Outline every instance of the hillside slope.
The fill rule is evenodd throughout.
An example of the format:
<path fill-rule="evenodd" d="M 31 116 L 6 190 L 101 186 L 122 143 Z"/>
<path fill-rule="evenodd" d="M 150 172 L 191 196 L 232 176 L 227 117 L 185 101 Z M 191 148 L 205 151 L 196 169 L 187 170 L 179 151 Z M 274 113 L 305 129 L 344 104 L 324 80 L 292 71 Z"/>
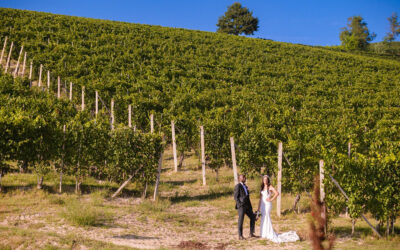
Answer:
<path fill-rule="evenodd" d="M 192 148 L 198 149 L 198 125 L 204 124 L 206 132 L 206 150 L 210 160 L 209 167 L 216 169 L 224 164 L 230 164 L 229 136 L 234 136 L 239 147 L 238 160 L 242 171 L 250 173 L 276 172 L 276 146 L 278 141 L 284 141 L 286 155 L 293 164 L 284 174 L 291 181 L 285 182 L 286 188 L 292 190 L 302 190 L 302 185 L 295 181 L 297 177 L 305 178 L 308 188 L 311 184 L 312 174 L 318 172 L 317 161 L 328 154 L 347 153 L 347 143 L 352 141 L 352 150 L 361 154 L 373 154 L 387 151 L 388 144 L 399 140 L 400 108 L 400 63 L 396 61 L 343 53 L 320 48 L 214 33 L 91 19 L 2 8 L 0 12 L 0 32 L 1 44 L 6 36 L 17 45 L 11 57 L 18 58 L 19 47 L 23 44 L 28 52 L 28 62 L 33 59 L 35 80 L 40 63 L 54 76 L 60 75 L 63 81 L 86 87 L 88 109 L 94 109 L 94 90 L 98 89 L 104 104 L 108 105 L 112 96 L 116 101 L 116 121 L 127 124 L 127 105 L 133 104 L 134 123 L 141 129 L 149 129 L 149 113 L 155 112 L 157 129 L 169 134 L 169 123 L 174 118 L 176 122 L 179 152 L 188 151 Z M 79 104 L 80 88 L 75 87 L 74 101 Z"/>

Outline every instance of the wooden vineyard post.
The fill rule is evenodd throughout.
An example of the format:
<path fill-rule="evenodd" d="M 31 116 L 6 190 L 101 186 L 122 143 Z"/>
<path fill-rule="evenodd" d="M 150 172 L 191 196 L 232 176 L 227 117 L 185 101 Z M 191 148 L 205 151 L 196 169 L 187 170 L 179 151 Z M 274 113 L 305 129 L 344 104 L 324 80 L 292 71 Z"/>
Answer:
<path fill-rule="evenodd" d="M 177 154 L 176 146 L 175 131 L 175 125 L 173 119 L 171 122 L 172 144 L 173 148 L 174 169 L 175 173 L 176 172 L 178 171 Z"/>
<path fill-rule="evenodd" d="M 155 132 L 154 131 L 154 115 L 152 114 L 150 114 L 150 121 L 151 133 Z"/>
<path fill-rule="evenodd" d="M 82 101 L 81 106 L 81 110 L 84 111 L 85 107 L 85 86 L 82 86 L 82 92 L 81 97 Z"/>
<path fill-rule="evenodd" d="M 64 162 L 64 158 L 65 142 L 65 137 L 66 129 L 66 125 L 63 125 L 63 139 L 62 152 L 63 150 L 62 157 L 60 174 L 59 185 L 59 193 L 62 193 L 62 180 L 63 176 Z"/>
<path fill-rule="evenodd" d="M 206 180 L 205 163 L 205 151 L 204 134 L 204 130 L 203 126 L 200 126 L 200 130 L 201 144 L 201 158 L 202 172 L 203 186 L 207 185 L 206 184 Z"/>
<path fill-rule="evenodd" d="M 41 87 L 42 73 L 43 69 L 43 65 L 41 63 L 40 65 L 39 74 L 38 87 Z"/>
<path fill-rule="evenodd" d="M 279 194 L 277 198 L 277 216 L 280 217 L 281 215 L 281 202 L 282 190 L 281 186 L 282 172 L 282 165 L 283 147 L 283 143 L 281 142 L 279 142 L 278 147 L 278 164 L 277 187 L 277 191 Z"/>
<path fill-rule="evenodd" d="M 6 36 L 3 47 L 0 58 L 0 66 L 2 66 L 4 54 L 7 44 L 8 37 Z"/>
<path fill-rule="evenodd" d="M 22 73 L 21 74 L 23 78 L 25 75 L 26 64 L 27 52 L 24 52 L 24 58 L 23 62 Z"/>
<path fill-rule="evenodd" d="M 49 92 L 50 90 L 50 72 L 48 69 L 47 74 L 47 88 Z"/>
<path fill-rule="evenodd" d="M 230 137 L 231 151 L 232 161 L 233 171 L 234 179 L 234 183 L 235 185 L 238 184 L 238 176 L 236 162 L 235 147 L 234 138 L 232 137 Z"/>
<path fill-rule="evenodd" d="M 129 103 L 128 108 L 128 127 L 131 128 L 132 127 L 131 118 L 131 113 L 132 109 L 131 111 L 131 106 Z"/>
<path fill-rule="evenodd" d="M 324 182 L 324 162 L 325 161 L 321 160 L 319 162 L 319 170 L 320 178 L 319 176 L 320 184 L 320 202 L 321 200 L 323 210 L 321 216 L 325 221 L 324 229 L 325 235 L 327 232 L 327 217 L 325 201 Z"/>
<path fill-rule="evenodd" d="M 57 98 L 60 98 L 61 94 L 61 81 L 60 76 L 58 76 L 57 83 Z"/>
<path fill-rule="evenodd" d="M 32 77 L 33 67 L 33 60 L 32 62 L 31 60 L 30 65 L 29 80 L 32 81 Z"/>
<path fill-rule="evenodd" d="M 351 142 L 349 142 L 348 145 L 348 156 L 350 160 L 351 157 Z M 346 209 L 345 216 L 347 219 L 349 217 L 348 212 L 348 208 L 346 205 Z"/>
<path fill-rule="evenodd" d="M 5 72 L 6 73 L 7 73 L 9 66 L 12 52 L 13 46 L 14 45 L 12 41 L 10 48 L 10 49 L 6 63 Z"/>
<path fill-rule="evenodd" d="M 70 83 L 70 87 L 69 96 L 69 100 L 72 101 L 72 95 L 73 85 L 71 81 Z"/>
<path fill-rule="evenodd" d="M 20 63 L 21 56 L 23 51 L 23 47 L 25 46 L 21 46 L 20 52 L 17 60 L 17 64 L 16 66 L 13 74 L 14 78 L 18 76 L 19 67 Z"/>
<path fill-rule="evenodd" d="M 155 188 L 154 187 L 153 201 L 155 201 L 157 197 L 158 193 L 159 184 L 160 182 L 160 178 L 162 167 L 163 150 L 161 150 L 159 159 L 158 164 L 157 174 Z M 164 136 L 163 138 L 163 142 L 165 140 Z M 147 182 L 146 185 L 147 187 Z"/>
<path fill-rule="evenodd" d="M 114 130 L 114 99 L 111 99 L 111 130 Z"/>
<path fill-rule="evenodd" d="M 95 94 L 95 116 L 97 120 L 98 112 L 98 92 L 96 89 Z"/>

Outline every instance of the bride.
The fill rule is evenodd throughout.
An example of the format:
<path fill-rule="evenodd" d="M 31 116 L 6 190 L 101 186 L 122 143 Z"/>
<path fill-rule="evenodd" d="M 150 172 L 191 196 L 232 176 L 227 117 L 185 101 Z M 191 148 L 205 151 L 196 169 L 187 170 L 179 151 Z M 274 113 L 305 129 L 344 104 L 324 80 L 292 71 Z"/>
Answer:
<path fill-rule="evenodd" d="M 265 238 L 272 241 L 276 243 L 293 242 L 299 240 L 299 236 L 297 235 L 295 231 L 291 231 L 280 234 L 278 234 L 273 230 L 270 214 L 272 207 L 272 201 L 274 201 L 279 194 L 270 183 L 270 179 L 268 175 L 264 175 L 262 180 L 260 198 L 258 210 L 261 214 L 260 237 Z"/>

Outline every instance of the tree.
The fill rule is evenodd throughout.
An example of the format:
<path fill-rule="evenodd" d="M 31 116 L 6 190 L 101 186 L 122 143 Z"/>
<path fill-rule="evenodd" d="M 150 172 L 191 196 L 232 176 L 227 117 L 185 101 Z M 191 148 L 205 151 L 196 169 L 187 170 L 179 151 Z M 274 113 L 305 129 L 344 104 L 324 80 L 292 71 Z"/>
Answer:
<path fill-rule="evenodd" d="M 239 3 L 235 2 L 230 6 L 228 8 L 224 15 L 220 17 L 217 24 L 218 28 L 217 32 L 238 35 L 243 33 L 247 35 L 252 35 L 259 28 L 258 24 L 259 20 L 255 17 L 253 17 L 253 13 Z"/>
<path fill-rule="evenodd" d="M 390 32 L 388 32 L 386 38 L 385 36 L 384 41 L 391 42 L 395 40 L 396 38 L 400 33 L 400 25 L 398 20 L 398 16 L 396 12 L 394 12 L 391 17 L 388 18 L 388 20 L 390 24 Z"/>
<path fill-rule="evenodd" d="M 368 29 L 367 24 L 361 16 L 354 16 L 349 18 L 348 17 L 348 22 L 347 27 L 342 28 L 342 32 L 340 34 L 340 40 L 342 41 L 342 45 L 347 49 L 353 50 L 356 49 L 364 49 L 368 46 L 369 42 L 373 40 L 376 36 L 376 33 L 371 33 Z"/>

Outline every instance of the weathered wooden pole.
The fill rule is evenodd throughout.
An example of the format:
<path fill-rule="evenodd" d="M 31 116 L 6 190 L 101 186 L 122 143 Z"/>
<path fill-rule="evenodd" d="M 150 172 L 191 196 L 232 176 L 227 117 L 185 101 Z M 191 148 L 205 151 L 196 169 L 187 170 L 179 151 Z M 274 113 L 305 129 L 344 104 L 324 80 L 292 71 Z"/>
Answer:
<path fill-rule="evenodd" d="M 27 56 L 27 52 L 24 52 L 24 58 L 23 62 L 22 73 L 21 74 L 23 78 L 25 76 L 26 62 Z"/>
<path fill-rule="evenodd" d="M 277 186 L 277 190 L 279 194 L 277 198 L 277 216 L 280 217 L 281 215 L 281 205 L 282 187 L 281 189 L 282 183 L 281 184 L 282 174 L 282 165 L 283 147 L 283 143 L 281 142 L 279 142 L 278 147 L 278 167 Z"/>
<path fill-rule="evenodd" d="M 24 46 L 22 44 L 20 51 L 17 61 L 16 68 L 15 66 L 14 72 L 13 74 L 14 78 L 18 76 L 18 74 L 20 63 L 21 58 Z"/>
<path fill-rule="evenodd" d="M 157 197 L 158 193 L 159 184 L 160 182 L 160 178 L 162 167 L 163 150 L 161 150 L 159 159 L 158 164 L 157 174 L 155 187 L 154 190 L 153 201 L 155 201 Z M 163 136 L 163 141 L 165 140 Z M 147 183 L 146 184 L 147 186 Z"/>
<path fill-rule="evenodd" d="M 85 107 L 85 86 L 82 86 L 82 92 L 81 97 L 82 101 L 81 106 L 81 110 L 84 111 Z"/>
<path fill-rule="evenodd" d="M 70 82 L 70 87 L 69 96 L 69 100 L 72 101 L 72 96 L 73 84 L 74 83 Z"/>
<path fill-rule="evenodd" d="M 111 99 L 111 129 L 114 130 L 114 99 Z"/>
<path fill-rule="evenodd" d="M 201 144 L 201 158 L 202 172 L 203 186 L 207 185 L 206 184 L 206 180 L 205 163 L 205 151 L 204 134 L 204 130 L 203 126 L 200 126 L 200 130 Z"/>
<path fill-rule="evenodd" d="M 351 158 L 351 142 L 349 142 L 348 145 L 348 157 Z M 348 208 L 346 205 L 345 217 L 348 218 L 349 217 L 348 212 Z M 353 223 L 353 220 L 352 221 Z M 354 229 L 354 226 L 353 227 Z"/>
<path fill-rule="evenodd" d="M 323 210 L 321 216 L 325 221 L 324 229 L 325 235 L 327 232 L 327 214 L 325 200 L 324 181 L 324 162 L 325 161 L 321 160 L 319 162 L 319 169 L 320 179 L 319 177 L 320 183 L 320 202 L 321 200 Z"/>
<path fill-rule="evenodd" d="M 97 120 L 98 112 L 98 92 L 96 89 L 95 94 L 95 116 Z"/>
<path fill-rule="evenodd" d="M 62 148 L 63 154 L 62 152 L 61 167 L 60 173 L 59 186 L 59 193 L 62 193 L 62 180 L 63 176 L 64 162 L 64 158 L 65 142 L 65 137 L 66 129 L 66 125 L 63 125 L 63 143 Z"/>
<path fill-rule="evenodd" d="M 39 74 L 38 87 L 41 87 L 42 73 L 43 69 L 43 65 L 41 63 L 40 65 Z"/>
<path fill-rule="evenodd" d="M 33 60 L 32 62 L 31 60 L 30 65 L 29 80 L 31 81 L 32 80 L 33 66 Z"/>
<path fill-rule="evenodd" d="M 5 73 L 7 73 L 9 66 L 12 52 L 13 46 L 14 45 L 12 41 L 10 48 L 10 49 L 7 60 L 5 69 Z"/>
<path fill-rule="evenodd" d="M 132 109 L 131 111 L 131 106 L 129 103 L 128 108 L 128 127 L 131 128 L 132 127 L 131 118 L 131 113 Z"/>
<path fill-rule="evenodd" d="M 150 121 L 151 133 L 155 132 L 154 131 L 154 115 L 152 114 L 150 114 Z"/>
<path fill-rule="evenodd" d="M 50 89 L 50 72 L 48 69 L 47 74 L 47 88 L 49 92 Z"/>
<path fill-rule="evenodd" d="M 238 175 L 236 163 L 236 159 L 235 148 L 234 138 L 232 137 L 230 137 L 231 151 L 232 163 L 233 169 L 234 181 L 235 185 L 238 184 Z"/>
<path fill-rule="evenodd" d="M 60 98 L 61 94 L 61 81 L 60 76 L 58 76 L 57 83 L 57 98 Z"/>
<path fill-rule="evenodd" d="M 2 65 L 4 54 L 7 44 L 8 37 L 6 36 L 3 47 L 0 58 L 0 66 L 2 66 Z"/>
<path fill-rule="evenodd" d="M 177 172 L 178 170 L 177 153 L 176 147 L 175 130 L 175 124 L 173 120 L 171 122 L 172 143 L 173 149 L 174 168 L 174 171 Z"/>
<path fill-rule="evenodd" d="M 320 179 L 319 177 L 320 181 L 320 201 L 323 202 L 324 202 L 325 197 L 324 186 L 324 182 L 323 184 L 324 178 L 324 162 L 325 161 L 321 160 L 319 162 L 319 169 Z"/>

